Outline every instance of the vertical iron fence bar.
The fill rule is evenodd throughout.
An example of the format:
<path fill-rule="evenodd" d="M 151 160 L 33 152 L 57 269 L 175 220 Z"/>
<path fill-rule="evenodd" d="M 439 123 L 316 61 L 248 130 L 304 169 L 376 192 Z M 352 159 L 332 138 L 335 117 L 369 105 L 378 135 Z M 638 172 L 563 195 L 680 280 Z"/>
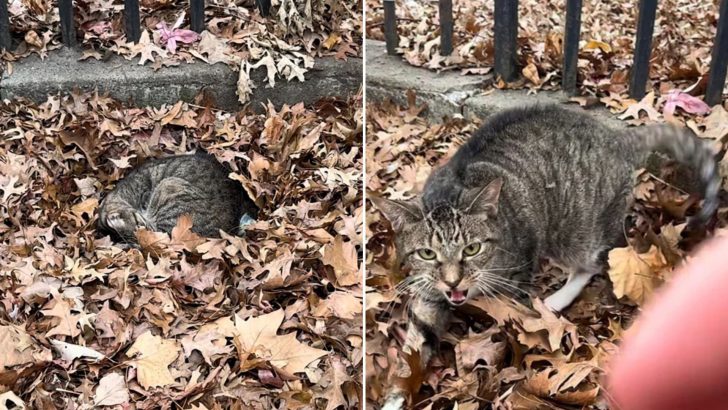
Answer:
<path fill-rule="evenodd" d="M 517 76 L 516 63 L 517 35 L 518 29 L 518 0 L 495 0 L 494 16 L 495 18 L 494 28 L 495 54 L 495 69 L 496 75 L 500 76 L 504 81 L 511 81 Z"/>
<path fill-rule="evenodd" d="M 582 0 L 567 0 L 566 5 L 566 20 L 563 51 L 563 70 L 562 87 L 565 92 L 572 95 L 576 94 L 578 56 L 580 32 L 581 16 Z"/>
<path fill-rule="evenodd" d="M 59 0 L 58 3 L 61 26 L 61 30 L 63 42 L 66 47 L 73 47 L 76 43 L 76 38 L 73 17 L 74 17 L 73 2 L 72 0 Z"/>
<path fill-rule="evenodd" d="M 8 7 L 8 0 L 0 0 L 0 49 L 10 50 L 12 45 L 12 40 L 9 29 L 10 25 Z"/>
<path fill-rule="evenodd" d="M 384 29 L 387 51 L 388 55 L 396 55 L 396 49 L 398 46 L 399 40 L 397 30 L 397 26 L 395 4 L 395 0 L 383 0 L 384 12 Z"/>
<path fill-rule="evenodd" d="M 636 36 L 633 65 L 630 75 L 630 82 L 629 93 L 631 98 L 640 99 L 644 97 L 649 74 L 649 65 L 651 53 L 651 48 L 657 4 L 657 0 L 640 0 L 637 32 Z"/>
<path fill-rule="evenodd" d="M 268 17 L 270 13 L 271 1 L 269 0 L 256 0 L 257 5 L 261 14 L 261 16 L 266 17 Z"/>
<path fill-rule="evenodd" d="M 124 0 L 124 18 L 127 41 L 131 41 L 135 43 L 139 41 L 141 33 L 140 19 L 139 0 Z"/>
<path fill-rule="evenodd" d="M 204 0 L 190 0 L 190 25 L 192 30 L 198 33 L 203 32 L 205 24 L 204 13 L 205 4 Z"/>
<path fill-rule="evenodd" d="M 440 48 L 440 54 L 444 56 L 450 55 L 452 53 L 453 45 L 453 21 L 452 0 L 439 0 L 439 14 L 441 35 Z"/>
<path fill-rule="evenodd" d="M 723 90 L 725 86 L 726 76 L 726 72 L 728 68 L 728 0 L 722 0 L 720 8 L 717 32 L 714 40 L 707 89 L 705 96 L 705 100 L 707 104 L 712 106 L 721 103 Z"/>

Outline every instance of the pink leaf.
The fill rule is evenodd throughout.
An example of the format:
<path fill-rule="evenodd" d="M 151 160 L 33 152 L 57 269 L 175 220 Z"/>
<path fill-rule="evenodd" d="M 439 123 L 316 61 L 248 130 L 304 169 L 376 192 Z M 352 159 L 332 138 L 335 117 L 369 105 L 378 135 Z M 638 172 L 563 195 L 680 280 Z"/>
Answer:
<path fill-rule="evenodd" d="M 666 115 L 673 115 L 677 106 L 686 112 L 692 114 L 704 115 L 710 112 L 710 107 L 700 99 L 678 90 L 673 90 L 668 93 L 666 102 L 662 112 Z"/>
<path fill-rule="evenodd" d="M 166 44 L 166 47 L 169 52 L 174 54 L 176 51 L 177 41 L 187 44 L 193 43 L 199 39 L 199 37 L 197 33 L 191 30 L 175 28 L 170 29 L 164 21 L 161 21 L 157 26 L 161 41 Z M 179 20 L 175 25 L 181 24 Z"/>
<path fill-rule="evenodd" d="M 195 32 L 190 30 L 184 29 L 175 29 L 174 34 L 177 40 L 183 43 L 189 44 L 194 42 L 199 39 L 199 35 Z"/>

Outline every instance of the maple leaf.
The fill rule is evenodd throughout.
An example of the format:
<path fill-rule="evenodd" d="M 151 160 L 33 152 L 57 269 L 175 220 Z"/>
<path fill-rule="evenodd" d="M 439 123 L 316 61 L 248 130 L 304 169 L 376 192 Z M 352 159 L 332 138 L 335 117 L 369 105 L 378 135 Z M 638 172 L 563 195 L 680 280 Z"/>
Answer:
<path fill-rule="evenodd" d="M 337 235 L 332 244 L 325 245 L 322 249 L 323 256 L 321 259 L 323 263 L 333 267 L 336 278 L 336 283 L 340 286 L 352 286 L 361 282 L 361 278 L 358 269 L 356 249 L 351 242 L 344 242 L 341 236 Z"/>
<path fill-rule="evenodd" d="M 298 341 L 294 332 L 278 336 L 277 331 L 283 321 L 285 313 L 282 309 L 270 313 L 242 320 L 237 314 L 235 318 L 236 337 L 240 344 L 243 353 L 254 353 L 257 357 L 267 360 L 274 366 L 290 374 L 304 372 L 309 364 L 320 357 L 327 355 L 327 351 L 311 347 Z"/>
<path fill-rule="evenodd" d="M 631 246 L 613 249 L 609 252 L 608 259 L 609 268 L 608 273 L 613 285 L 614 294 L 619 298 L 626 296 L 632 301 L 641 305 L 651 296 L 654 290 L 662 281 L 659 272 L 669 267 L 659 248 L 653 245 L 646 253 L 639 254 Z"/>
<path fill-rule="evenodd" d="M 94 396 L 94 404 L 97 406 L 112 406 L 124 404 L 130 402 L 130 395 L 123 375 L 117 372 L 107 374 L 100 380 Z"/>
<path fill-rule="evenodd" d="M 165 386 L 174 383 L 175 381 L 167 367 L 176 360 L 180 352 L 180 348 L 175 340 L 164 339 L 159 336 L 154 336 L 149 330 L 139 337 L 126 353 L 126 357 L 132 357 L 138 355 L 131 363 L 137 368 L 137 379 L 140 385 L 145 388 Z"/>

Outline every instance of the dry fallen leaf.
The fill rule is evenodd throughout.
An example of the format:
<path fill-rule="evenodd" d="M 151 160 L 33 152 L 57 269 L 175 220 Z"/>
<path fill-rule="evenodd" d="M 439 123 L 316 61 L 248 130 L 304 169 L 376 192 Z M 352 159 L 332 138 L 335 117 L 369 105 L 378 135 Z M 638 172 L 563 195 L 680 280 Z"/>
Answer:
<path fill-rule="evenodd" d="M 361 281 L 358 269 L 356 249 L 351 242 L 344 242 L 342 236 L 336 236 L 333 243 L 325 245 L 322 250 L 323 255 L 322 260 L 326 265 L 333 266 L 338 286 L 349 286 L 357 284 Z"/>
<path fill-rule="evenodd" d="M 290 374 L 304 372 L 307 366 L 315 360 L 329 353 L 325 351 L 311 347 L 298 341 L 295 332 L 278 335 L 277 331 L 284 319 L 284 310 L 278 310 L 271 313 L 243 320 L 237 314 L 235 320 L 236 337 L 240 344 L 241 349 L 246 353 L 254 353 L 257 357 L 267 360 L 274 366 L 281 369 Z"/>
<path fill-rule="evenodd" d="M 113 373 L 109 373 L 102 378 L 100 380 L 94 396 L 94 404 L 97 406 L 110 406 L 121 405 L 129 402 L 130 398 L 128 389 L 125 382 L 124 376 L 120 373 L 115 372 Z"/>
<path fill-rule="evenodd" d="M 176 360 L 180 352 L 180 349 L 176 341 L 163 339 L 159 336 L 155 336 L 148 331 L 137 338 L 133 345 L 126 353 L 126 357 L 136 357 L 130 362 L 137 368 L 137 379 L 140 385 L 146 389 L 153 387 L 165 386 L 174 383 L 175 380 L 169 370 L 169 365 Z"/>
<path fill-rule="evenodd" d="M 653 245 L 646 253 L 638 254 L 632 246 L 612 249 L 609 253 L 609 266 L 608 273 L 614 287 L 614 294 L 619 298 L 626 296 L 632 301 L 640 305 L 650 298 L 654 290 L 662 281 L 660 271 L 667 268 L 666 260 L 658 248 Z"/>

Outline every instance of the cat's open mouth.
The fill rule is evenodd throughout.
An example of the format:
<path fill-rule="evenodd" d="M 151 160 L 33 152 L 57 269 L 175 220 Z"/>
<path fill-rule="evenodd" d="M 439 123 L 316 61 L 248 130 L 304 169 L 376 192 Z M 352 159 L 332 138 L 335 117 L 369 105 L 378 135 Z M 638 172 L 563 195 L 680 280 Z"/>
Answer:
<path fill-rule="evenodd" d="M 466 298 L 467 291 L 457 290 L 458 289 L 453 289 L 445 292 L 449 302 L 455 305 L 461 305 L 466 301 L 467 297 Z"/>

